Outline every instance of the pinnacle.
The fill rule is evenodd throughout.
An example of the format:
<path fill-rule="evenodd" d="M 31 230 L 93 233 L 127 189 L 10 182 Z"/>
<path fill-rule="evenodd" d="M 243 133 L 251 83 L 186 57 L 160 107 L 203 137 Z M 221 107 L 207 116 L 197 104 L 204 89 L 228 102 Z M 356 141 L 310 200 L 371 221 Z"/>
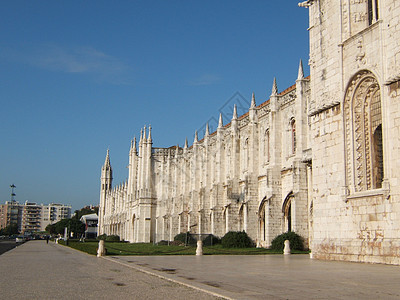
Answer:
<path fill-rule="evenodd" d="M 297 80 L 305 79 L 304 78 L 303 64 L 301 58 L 300 60 L 298 73 L 298 77 Z"/>
<path fill-rule="evenodd" d="M 274 77 L 273 85 L 272 90 L 272 94 L 270 95 L 274 95 L 274 96 L 278 94 L 278 89 L 276 81 L 276 78 Z"/>
<path fill-rule="evenodd" d="M 233 115 L 232 120 L 236 120 L 238 118 L 237 113 L 237 108 L 236 104 L 234 104 Z"/>
<path fill-rule="evenodd" d="M 251 104 L 250 108 L 255 108 L 256 107 L 255 96 L 254 92 L 253 91 L 252 96 Z"/>
<path fill-rule="evenodd" d="M 151 130 L 152 128 L 150 124 L 149 127 L 149 131 L 148 138 L 148 142 L 151 142 L 152 140 Z"/>
<path fill-rule="evenodd" d="M 107 149 L 107 152 L 104 166 L 110 166 L 110 162 L 109 149 Z"/>
<path fill-rule="evenodd" d="M 222 114 L 220 113 L 219 117 L 219 121 L 218 128 L 223 128 Z"/>

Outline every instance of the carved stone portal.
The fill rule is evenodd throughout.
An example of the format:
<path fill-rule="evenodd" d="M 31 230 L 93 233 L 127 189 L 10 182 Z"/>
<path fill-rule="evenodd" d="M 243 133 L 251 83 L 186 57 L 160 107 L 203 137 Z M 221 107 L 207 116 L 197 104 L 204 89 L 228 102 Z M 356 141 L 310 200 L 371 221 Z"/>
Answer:
<path fill-rule="evenodd" d="M 379 84 L 373 74 L 368 71 L 362 71 L 353 77 L 346 91 L 344 103 L 344 107 L 346 150 L 346 183 L 354 188 L 350 190 L 358 192 L 382 187 L 383 173 L 382 121 L 381 110 L 381 100 Z"/>

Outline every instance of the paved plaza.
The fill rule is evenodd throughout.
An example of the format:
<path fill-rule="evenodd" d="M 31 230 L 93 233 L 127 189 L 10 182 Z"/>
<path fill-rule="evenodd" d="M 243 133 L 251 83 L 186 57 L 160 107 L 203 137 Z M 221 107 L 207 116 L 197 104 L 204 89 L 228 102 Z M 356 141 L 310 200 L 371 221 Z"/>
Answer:
<path fill-rule="evenodd" d="M 154 273 L 188 285 L 211 291 L 228 298 L 239 299 L 400 299 L 400 266 L 312 260 L 308 255 L 294 255 L 222 256 L 216 255 L 214 256 L 157 256 L 153 257 L 137 256 L 122 256 L 105 258 L 122 264 Z"/>
<path fill-rule="evenodd" d="M 217 299 L 215 297 L 200 291 L 146 274 L 107 260 L 98 258 L 52 242 L 40 241 L 30 241 L 0 255 L 0 299 L 116 299 L 120 300 L 127 299 Z"/>
<path fill-rule="evenodd" d="M 31 241 L 0 255 L 0 287 L 2 299 L 156 299 L 214 299 L 218 297 L 230 299 L 400 299 L 400 266 L 394 266 L 312 260 L 306 255 L 210 256 L 125 256 L 98 258 L 51 242 L 47 245 L 45 241 Z"/>

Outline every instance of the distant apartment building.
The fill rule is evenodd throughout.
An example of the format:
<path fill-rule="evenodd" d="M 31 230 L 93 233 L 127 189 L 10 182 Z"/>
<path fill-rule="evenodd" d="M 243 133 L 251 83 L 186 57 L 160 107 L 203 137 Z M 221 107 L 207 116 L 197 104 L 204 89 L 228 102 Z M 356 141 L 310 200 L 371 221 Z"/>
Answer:
<path fill-rule="evenodd" d="M 24 206 L 23 204 L 22 209 L 22 218 L 21 231 L 22 233 L 29 232 L 36 232 L 41 230 L 41 220 L 42 206 L 35 203 L 26 201 Z"/>
<path fill-rule="evenodd" d="M 72 207 L 67 205 L 53 203 L 46 205 L 42 205 L 41 224 L 42 230 L 45 230 L 46 226 L 56 223 L 62 219 L 71 218 L 71 213 Z"/>
<path fill-rule="evenodd" d="M 18 202 L 14 201 L 6 201 L 6 203 L 0 205 L 0 229 L 7 227 L 9 225 L 13 224 L 17 224 L 18 226 L 18 230 L 21 231 L 22 211 L 22 207 Z"/>
<path fill-rule="evenodd" d="M 16 201 L 8 201 L 4 204 L 0 205 L 0 229 L 12 224 L 18 224 L 18 230 L 22 233 L 44 231 L 47 225 L 56 223 L 61 220 L 66 218 L 70 218 L 72 207 L 69 205 L 59 204 L 53 203 L 45 205 L 27 201 L 23 204 L 21 204 Z"/>

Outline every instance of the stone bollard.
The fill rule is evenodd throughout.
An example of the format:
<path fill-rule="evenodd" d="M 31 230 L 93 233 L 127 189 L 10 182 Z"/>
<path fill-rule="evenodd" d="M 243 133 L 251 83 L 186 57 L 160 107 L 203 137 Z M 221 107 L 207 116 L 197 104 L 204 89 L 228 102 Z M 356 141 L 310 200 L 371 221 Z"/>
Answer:
<path fill-rule="evenodd" d="M 196 255 L 203 255 L 203 244 L 201 240 L 198 240 L 197 243 Z"/>
<path fill-rule="evenodd" d="M 289 240 L 285 240 L 284 243 L 284 255 L 290 255 L 291 253 L 290 246 L 290 242 Z"/>
<path fill-rule="evenodd" d="M 97 253 L 97 257 L 100 257 L 105 255 L 105 251 L 104 240 L 99 240 L 99 244 Z"/>

